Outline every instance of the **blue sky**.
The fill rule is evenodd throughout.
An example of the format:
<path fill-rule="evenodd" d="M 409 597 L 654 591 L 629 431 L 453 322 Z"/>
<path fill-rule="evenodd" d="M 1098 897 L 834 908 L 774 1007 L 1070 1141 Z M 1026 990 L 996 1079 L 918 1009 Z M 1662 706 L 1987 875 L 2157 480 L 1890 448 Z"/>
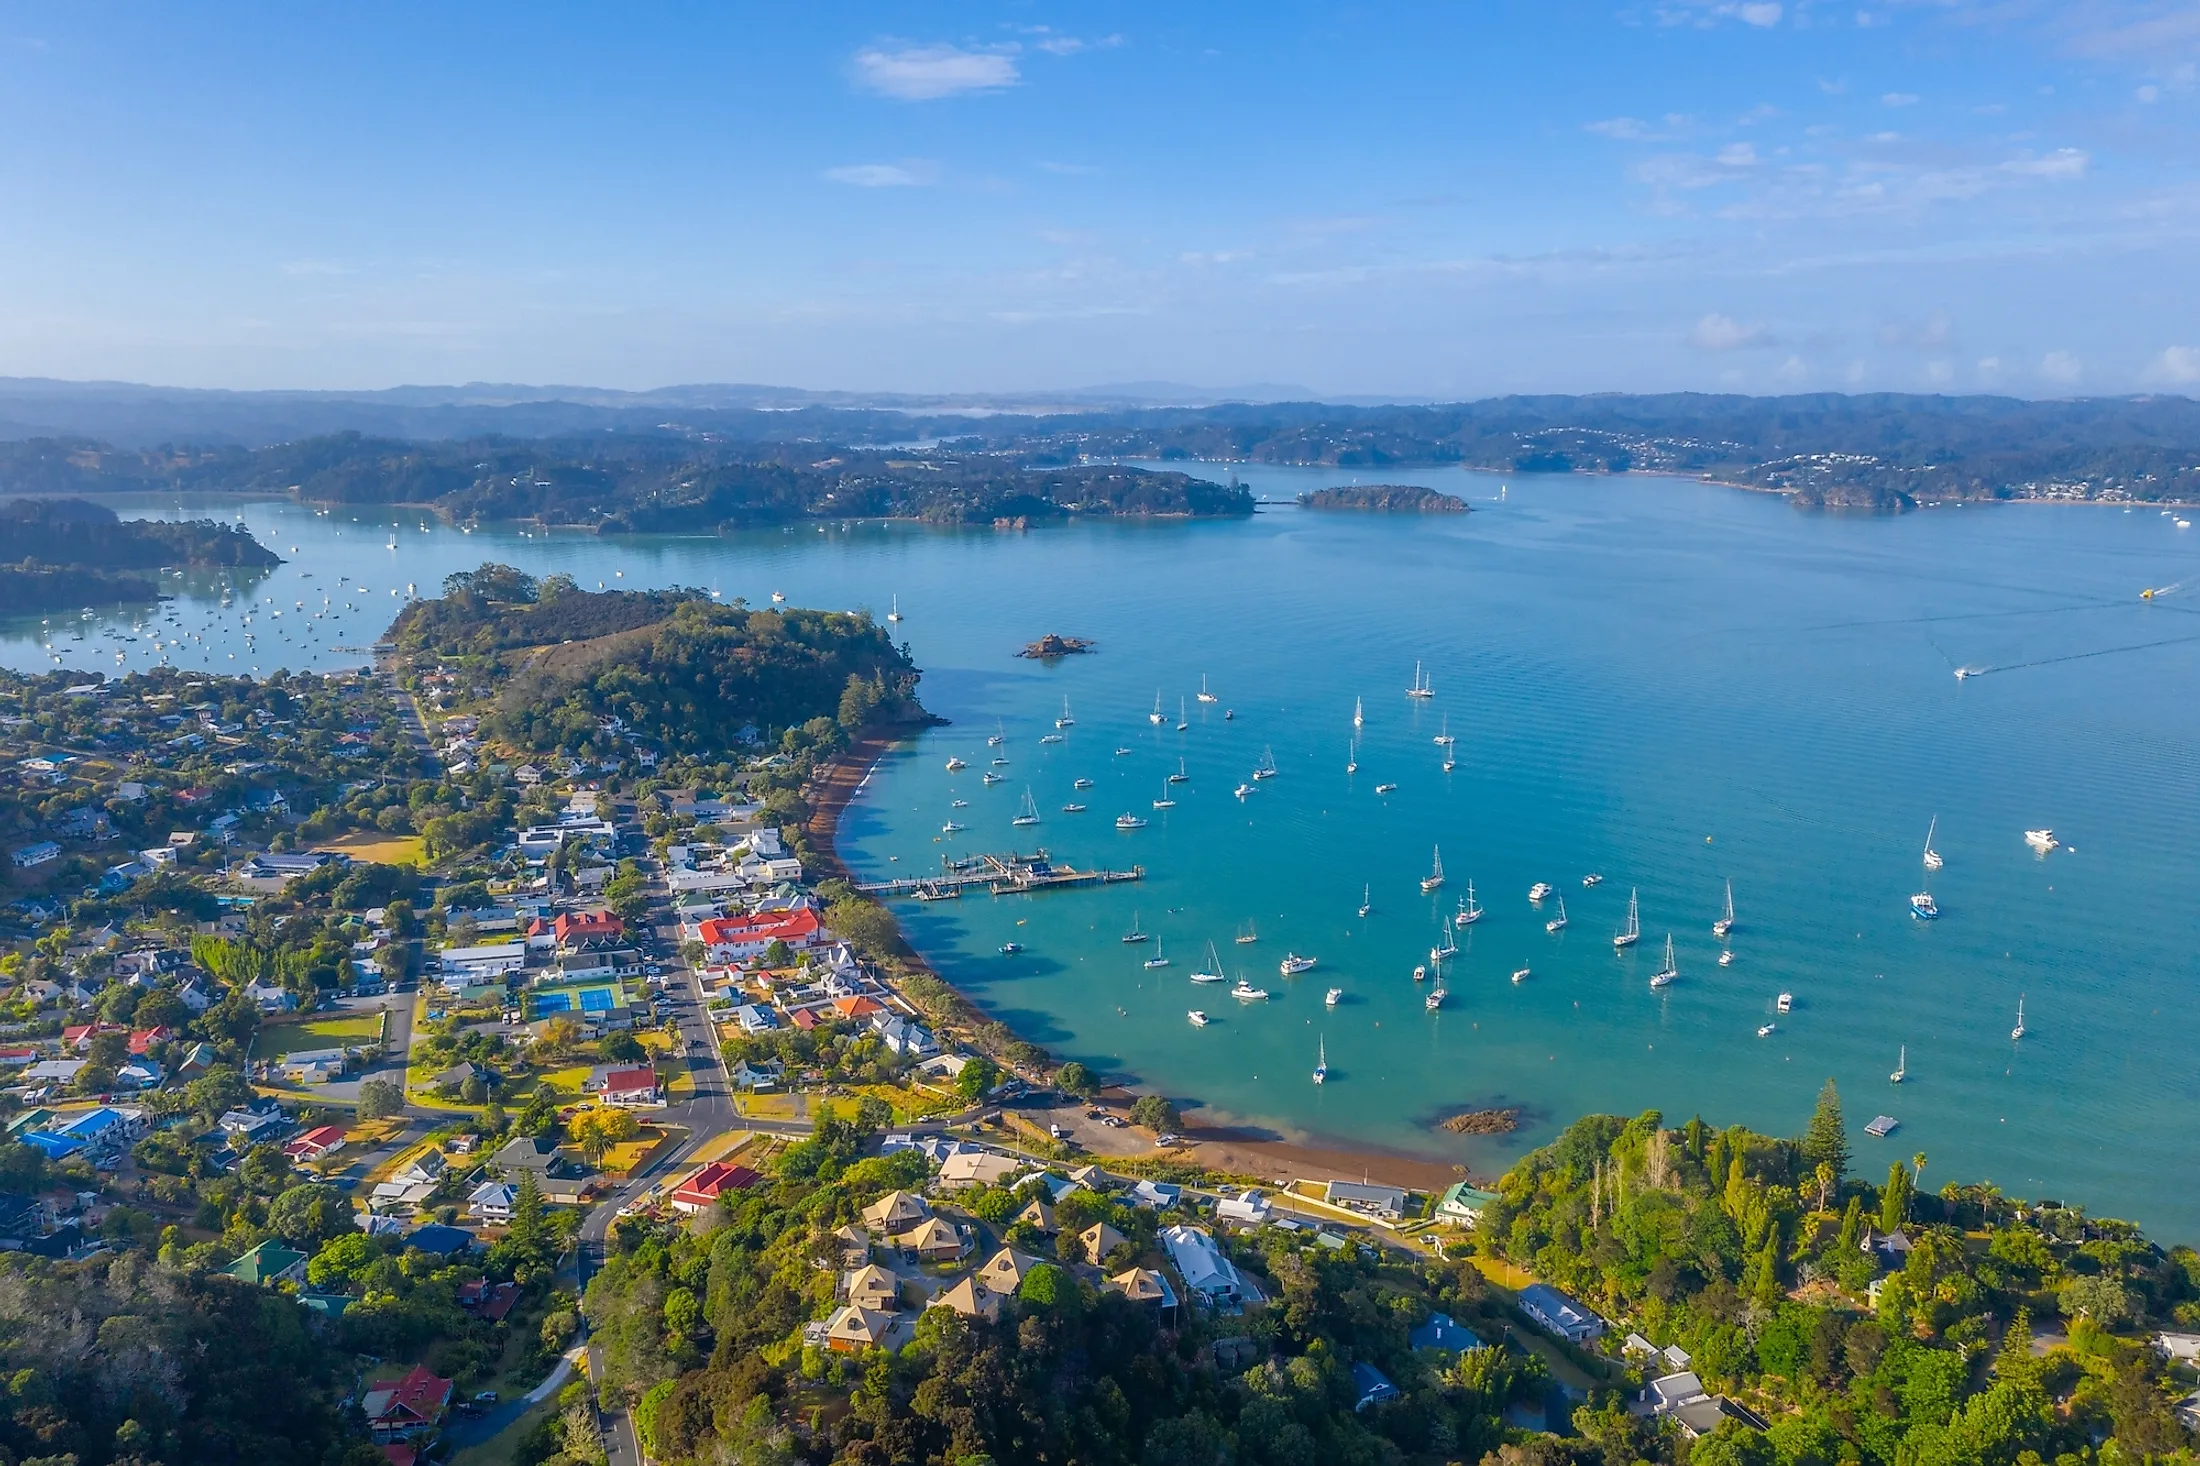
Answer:
<path fill-rule="evenodd" d="M 343 387 L 482 380 L 645 386 L 713 380 L 910 391 L 1057 388 L 1136 380 L 1299 384 L 1321 393 L 1435 396 L 1578 390 L 1997 390 L 2029 395 L 2200 389 L 2200 5 L 2191 0 L 1685 0 L 1336 6 L 1275 0 L 1260 5 L 414 6 L 10 5 L 0 27 L 0 373 L 244 387 Z"/>

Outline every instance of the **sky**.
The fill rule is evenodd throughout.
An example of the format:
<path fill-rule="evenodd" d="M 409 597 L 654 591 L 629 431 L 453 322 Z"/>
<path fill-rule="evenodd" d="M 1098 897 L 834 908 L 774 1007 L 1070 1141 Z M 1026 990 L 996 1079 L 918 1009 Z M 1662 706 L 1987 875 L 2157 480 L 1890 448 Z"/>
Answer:
<path fill-rule="evenodd" d="M 1148 380 L 1417 399 L 1573 391 L 1994 391 L 2034 397 L 2200 389 L 2200 0 L 1458 0 L 1454 3 L 736 5 L 121 5 L 75 0 L 0 9 L 0 374 L 250 388 L 501 381 L 630 387 L 730 381 L 851 390 L 1014 392 Z"/>

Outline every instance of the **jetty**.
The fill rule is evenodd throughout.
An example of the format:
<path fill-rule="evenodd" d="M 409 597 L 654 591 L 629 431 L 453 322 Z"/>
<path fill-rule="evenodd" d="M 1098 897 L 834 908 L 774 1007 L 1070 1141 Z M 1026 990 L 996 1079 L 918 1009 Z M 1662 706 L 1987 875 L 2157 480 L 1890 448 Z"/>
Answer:
<path fill-rule="evenodd" d="M 1028 855 L 1014 852 L 942 858 L 940 874 L 861 883 L 856 888 L 864 894 L 886 899 L 907 898 L 927 901 L 959 898 L 968 888 L 982 888 L 996 896 L 1139 881 L 1145 873 L 1141 865 L 1126 870 L 1082 869 L 1054 860 L 1043 847 Z"/>

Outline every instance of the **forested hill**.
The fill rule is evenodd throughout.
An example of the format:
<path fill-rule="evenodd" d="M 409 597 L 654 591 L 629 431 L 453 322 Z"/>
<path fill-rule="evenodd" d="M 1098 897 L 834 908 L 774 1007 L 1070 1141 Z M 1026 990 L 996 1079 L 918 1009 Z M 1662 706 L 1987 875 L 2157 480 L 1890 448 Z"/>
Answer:
<path fill-rule="evenodd" d="M 626 732 L 681 752 L 707 753 L 770 739 L 822 719 L 847 730 L 923 717 L 914 693 L 920 673 L 868 615 L 717 603 L 700 590 L 586 592 L 562 575 L 538 581 L 509 567 L 487 565 L 448 579 L 443 598 L 408 605 L 388 633 L 418 680 L 432 677 L 457 685 L 456 698 L 480 715 L 484 732 L 517 748 L 540 753 L 589 750 L 603 742 L 606 720 L 617 719 Z"/>
<path fill-rule="evenodd" d="M 145 572 L 178 567 L 266 568 L 280 563 L 280 558 L 253 539 L 245 528 L 211 521 L 122 520 L 108 508 L 78 499 L 18 499 L 0 506 L 0 614 L 30 614 L 97 604 L 151 600 L 158 592 L 157 582 Z"/>
<path fill-rule="evenodd" d="M 1055 520 L 1069 515 L 1216 516 L 1251 512 L 1251 495 L 1179 472 L 1084 464 L 1025 465 L 1018 454 L 836 448 L 816 442 L 726 442 L 711 434 L 669 431 L 619 436 L 414 442 L 344 433 L 253 449 L 121 452 L 99 446 L 39 440 L 0 445 L 0 491 L 172 490 L 295 494 L 310 502 L 427 504 L 458 520 L 532 519 L 609 531 L 692 532 L 813 518 L 908 517 L 949 524 Z"/>

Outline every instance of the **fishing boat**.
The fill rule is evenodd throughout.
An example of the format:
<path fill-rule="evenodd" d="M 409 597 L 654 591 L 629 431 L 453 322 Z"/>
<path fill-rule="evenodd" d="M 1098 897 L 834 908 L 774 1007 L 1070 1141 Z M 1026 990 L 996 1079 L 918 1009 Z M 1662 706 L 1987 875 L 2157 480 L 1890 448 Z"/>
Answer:
<path fill-rule="evenodd" d="M 1519 984 L 1527 980 L 1531 975 L 1531 969 L 1525 966 L 1512 972 L 1510 980 L 1515 984 Z"/>
<path fill-rule="evenodd" d="M 1924 868 L 1928 870 L 1940 870 L 1944 863 L 1943 858 L 1934 845 L 1934 836 L 1937 829 L 1937 814 L 1929 823 L 1928 835 L 1924 846 L 1922 858 Z"/>
<path fill-rule="evenodd" d="M 1432 892 L 1444 885 L 1445 879 L 1440 856 L 1440 847 L 1433 847 L 1432 872 L 1421 880 L 1420 887 L 1424 893 Z"/>
<path fill-rule="evenodd" d="M 1664 958 L 1661 968 L 1648 979 L 1652 988 L 1662 988 L 1671 984 L 1678 976 L 1672 937 L 1668 934 Z"/>
<path fill-rule="evenodd" d="M 1592 888 L 1602 883 L 1604 877 L 1599 873 L 1592 872 L 1583 876 L 1581 883 L 1584 888 Z"/>
<path fill-rule="evenodd" d="M 1005 782 L 1005 776 L 993 771 L 989 770 L 982 775 L 982 783 L 987 786 Z"/>
<path fill-rule="evenodd" d="M 1760 1026 L 1757 1030 L 1757 1037 L 1762 1038 L 1770 1036 L 1776 1031 L 1776 1024 L 1768 1021 Z"/>
<path fill-rule="evenodd" d="M 1418 699 L 1433 699 L 1432 685 L 1424 672 L 1422 663 L 1417 660 L 1415 665 L 1414 680 L 1406 695 Z"/>
<path fill-rule="evenodd" d="M 1012 941 L 1002 943 L 998 950 L 1003 955 L 1016 955 L 1024 950 L 1021 943 Z"/>
<path fill-rule="evenodd" d="M 1149 716 L 1149 722 L 1157 727 L 1166 720 L 1162 708 L 1162 694 L 1157 690 L 1154 706 Z"/>
<path fill-rule="evenodd" d="M 1424 997 L 1424 1006 L 1426 1011 L 1433 1012 L 1440 1010 L 1446 996 L 1445 990 L 1440 986 L 1430 990 Z"/>
<path fill-rule="evenodd" d="M 1202 674 L 1202 686 L 1196 699 L 1204 704 L 1212 704 L 1219 701 L 1218 697 L 1208 690 L 1206 675 Z"/>
<path fill-rule="evenodd" d="M 1116 829 L 1126 831 L 1146 828 L 1149 822 L 1145 819 L 1132 813 L 1127 812 L 1118 816 L 1115 822 Z"/>
<path fill-rule="evenodd" d="M 1934 920 L 1939 917 L 1940 911 L 1930 892 L 1920 892 L 1910 897 L 1910 906 L 1913 917 L 1920 920 Z"/>
<path fill-rule="evenodd" d="M 1735 923 L 1731 884 L 1730 879 L 1726 884 L 1725 904 L 1722 916 L 1713 923 L 1712 930 L 1714 936 L 1723 939 L 1727 937 Z"/>
<path fill-rule="evenodd" d="M 1176 807 L 1176 802 L 1171 795 L 1169 783 L 1165 781 L 1161 796 L 1152 801 L 1152 808 L 1159 810 L 1166 810 Z"/>
<path fill-rule="evenodd" d="M 1206 965 L 1190 974 L 1191 980 L 1197 983 L 1219 983 L 1227 980 L 1214 943 L 1209 941 L 1209 957 Z"/>
<path fill-rule="evenodd" d="M 1121 936 L 1121 941 L 1126 944 L 1134 944 L 1146 942 L 1149 938 L 1149 934 L 1143 931 L 1138 912 L 1134 909 L 1134 918 L 1132 928 Z"/>
<path fill-rule="evenodd" d="M 1794 997 L 1791 991 L 1782 991 L 1776 998 L 1776 1011 L 1784 1015 L 1791 1013 L 1794 1005 Z"/>
<path fill-rule="evenodd" d="M 1555 888 L 1547 883 L 1538 881 L 1532 885 L 1528 894 L 1528 899 L 1533 903 L 1539 904 L 1553 894 Z"/>
<path fill-rule="evenodd" d="M 1364 711 L 1362 700 L 1356 696 L 1355 703 L 1355 709 L 1352 722 L 1356 731 L 1364 726 Z"/>
<path fill-rule="evenodd" d="M 1371 892 L 1371 884 L 1363 886 L 1363 900 L 1358 909 L 1358 915 L 1364 918 L 1372 911 Z"/>
<path fill-rule="evenodd" d="M 1436 745 L 1450 747 L 1457 741 L 1448 733 L 1448 712 L 1443 716 L 1442 729 L 1432 740 Z"/>
<path fill-rule="evenodd" d="M 2025 830 L 2024 835 L 2025 843 L 2037 852 L 2044 855 L 2058 848 L 2060 843 L 2055 837 L 2051 829 L 2042 828 Z"/>
<path fill-rule="evenodd" d="M 1089 789 L 1094 787 L 1094 781 L 1089 778 L 1080 777 L 1073 781 L 1073 788 L 1080 790 Z"/>
<path fill-rule="evenodd" d="M 1263 754 L 1252 772 L 1252 778 L 1257 781 L 1275 777 L 1279 771 L 1271 748 L 1264 746 Z"/>
<path fill-rule="evenodd" d="M 1248 980 L 1240 978 L 1230 991 L 1230 996 L 1243 1001 L 1256 1001 L 1267 1000 L 1270 996 L 1268 989 L 1253 987 Z"/>
<path fill-rule="evenodd" d="M 1055 728 L 1064 729 L 1075 725 L 1075 720 L 1072 714 L 1068 698 L 1064 696 L 1062 714 L 1055 721 Z"/>
<path fill-rule="evenodd" d="M 1412 971 L 1413 981 L 1417 983 L 1425 981 L 1428 975 L 1427 967 L 1418 965 Z"/>
<path fill-rule="evenodd" d="M 1431 964 L 1438 965 L 1451 960 L 1457 956 L 1458 950 L 1448 927 L 1440 922 L 1438 941 L 1431 947 L 1429 955 Z"/>
<path fill-rule="evenodd" d="M 1636 892 L 1631 890 L 1626 924 L 1620 932 L 1616 933 L 1613 939 L 1615 950 L 1628 948 L 1636 944 L 1640 937 L 1639 906 Z"/>
<path fill-rule="evenodd" d="M 2011 1031 L 2011 1040 L 2020 1040 L 2026 1036 L 2027 1029 L 2024 1017 L 2024 998 L 2021 994 L 2015 1023 Z"/>
<path fill-rule="evenodd" d="M 1188 782 L 1189 778 L 1184 758 L 1180 757 L 1180 765 L 1179 770 L 1167 776 L 1167 783 L 1181 783 Z"/>
<path fill-rule="evenodd" d="M 1563 931 L 1567 927 L 1568 923 L 1562 895 L 1559 899 L 1557 916 L 1546 922 L 1546 932 L 1553 934 Z"/>
<path fill-rule="evenodd" d="M 959 772 L 966 768 L 967 764 L 960 758 L 951 756 L 946 762 L 945 767 L 948 772 Z"/>
<path fill-rule="evenodd" d="M 1012 826 L 1030 826 L 1040 824 L 1040 818 L 1031 792 L 1027 789 L 1018 814 L 1011 820 Z"/>
<path fill-rule="evenodd" d="M 1325 1083 L 1328 1076 L 1328 1067 L 1326 1061 L 1325 1039 L 1318 1039 L 1318 1057 L 1317 1064 L 1312 1073 L 1312 1082 L 1318 1085 Z"/>
<path fill-rule="evenodd" d="M 1326 992 L 1324 1001 L 1326 1007 L 1333 1008 L 1339 1004 L 1343 995 L 1344 991 L 1341 987 L 1331 987 Z"/>
<path fill-rule="evenodd" d="M 1204 1010 L 1193 1009 L 1188 1011 L 1188 1019 L 1193 1027 L 1207 1027 L 1210 1021 Z"/>
<path fill-rule="evenodd" d="M 1179 718 L 1176 724 L 1176 731 L 1183 732 L 1188 730 L 1189 724 L 1184 700 L 1180 695 L 1180 705 Z"/>
<path fill-rule="evenodd" d="M 1241 782 L 1233 791 L 1234 795 L 1242 801 L 1257 791 L 1256 787 L 1249 783 Z"/>
<path fill-rule="evenodd" d="M 1395 792 L 1398 786 L 1395 782 L 1378 783 L 1375 787 L 1374 793 L 1380 796 Z"/>
<path fill-rule="evenodd" d="M 1234 940 L 1236 944 L 1253 944 L 1259 941 L 1256 924 L 1249 920 L 1242 929 L 1235 935 Z"/>
<path fill-rule="evenodd" d="M 1898 1063 L 1896 1069 L 1889 1074 L 1890 1083 L 1901 1084 L 1906 1080 L 1906 1045 L 1901 1045 L 1898 1050 Z"/>
<path fill-rule="evenodd" d="M 997 730 L 995 734 L 987 737 L 987 745 L 997 747 L 1005 744 L 1005 724 L 997 719 Z"/>
<path fill-rule="evenodd" d="M 1075 814 L 1086 812 L 1088 807 L 1084 804 L 1072 801 L 1061 806 L 1062 812 Z"/>

